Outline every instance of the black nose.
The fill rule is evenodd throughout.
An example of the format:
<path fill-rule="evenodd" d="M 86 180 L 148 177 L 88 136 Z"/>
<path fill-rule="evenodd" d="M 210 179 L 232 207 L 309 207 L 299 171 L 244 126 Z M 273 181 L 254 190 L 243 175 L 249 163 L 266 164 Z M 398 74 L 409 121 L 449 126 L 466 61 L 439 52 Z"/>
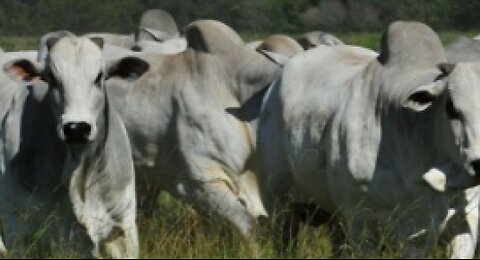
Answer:
<path fill-rule="evenodd" d="M 480 159 L 478 159 L 473 161 L 472 160 L 471 165 L 477 175 L 480 175 Z"/>
<path fill-rule="evenodd" d="M 142 48 L 138 45 L 136 45 L 132 47 L 131 50 L 137 52 L 141 52 L 142 50 Z"/>
<path fill-rule="evenodd" d="M 88 138 L 91 132 L 91 125 L 87 123 L 83 122 L 77 122 L 75 123 L 68 123 L 63 126 L 64 136 L 65 134 L 65 139 L 67 143 L 78 143 L 83 144 L 88 142 Z"/>

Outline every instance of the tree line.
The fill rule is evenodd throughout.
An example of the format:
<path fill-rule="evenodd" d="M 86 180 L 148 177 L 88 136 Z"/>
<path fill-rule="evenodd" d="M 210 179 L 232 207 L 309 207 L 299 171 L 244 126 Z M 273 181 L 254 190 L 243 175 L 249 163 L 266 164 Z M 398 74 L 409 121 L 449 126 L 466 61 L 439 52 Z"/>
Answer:
<path fill-rule="evenodd" d="M 53 30 L 66 29 L 78 33 L 95 31 L 102 32 L 130 33 L 135 30 L 142 12 L 151 8 L 160 8 L 169 11 L 181 27 L 197 19 L 216 19 L 224 22 L 241 32 L 258 33 L 280 32 L 295 33 L 317 29 L 334 32 L 343 31 L 379 31 L 392 21 L 397 19 L 423 21 L 438 30 L 478 30 L 480 26 L 478 15 L 480 8 L 480 1 L 474 0 L 283 0 L 120 0 L 0 0 L 0 36 L 38 36 Z"/>

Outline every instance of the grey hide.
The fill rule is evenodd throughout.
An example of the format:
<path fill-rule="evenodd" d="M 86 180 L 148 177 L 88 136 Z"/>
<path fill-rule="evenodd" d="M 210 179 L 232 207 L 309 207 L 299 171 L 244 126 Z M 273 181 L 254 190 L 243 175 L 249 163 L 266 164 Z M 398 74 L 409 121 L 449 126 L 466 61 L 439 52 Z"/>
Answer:
<path fill-rule="evenodd" d="M 275 53 L 280 54 L 288 58 L 290 58 L 295 55 L 304 51 L 302 47 L 295 40 L 290 37 L 285 35 L 281 35 L 277 34 L 278 35 L 272 35 L 266 38 L 255 50 L 267 51 Z"/>
<path fill-rule="evenodd" d="M 306 50 L 314 48 L 318 46 L 324 45 L 328 46 L 343 45 L 345 44 L 339 39 L 333 35 L 331 34 L 319 31 L 314 31 L 312 32 L 306 33 L 297 38 L 298 43 Z"/>
<path fill-rule="evenodd" d="M 291 59 L 267 94 L 261 112 L 258 133 L 258 159 L 261 165 L 260 184 L 264 205 L 270 212 L 288 201 L 299 204 L 313 204 L 328 214 L 334 214 L 344 220 L 347 237 L 358 243 L 359 239 L 379 242 L 378 234 L 392 234 L 388 238 L 405 245 L 404 256 L 427 257 L 442 233 L 451 247 L 451 257 L 473 257 L 476 245 L 478 224 L 478 176 L 480 169 L 480 71 L 478 65 L 458 65 L 448 77 L 454 66 L 447 65 L 443 48 L 437 35 L 426 25 L 414 22 L 396 22 L 391 24 L 382 39 L 382 51 L 380 55 L 362 48 L 349 46 L 319 47 Z"/>
<path fill-rule="evenodd" d="M 472 39 L 465 37 L 459 37 L 457 40 L 450 44 L 445 48 L 448 61 L 452 63 L 463 62 L 480 62 L 480 41 Z"/>
<path fill-rule="evenodd" d="M 129 49 L 135 44 L 135 38 L 134 34 L 130 34 L 128 35 L 124 34 L 106 33 L 96 32 L 92 32 L 94 33 L 89 33 L 84 36 L 87 37 L 98 37 L 103 39 L 106 44 L 108 44 Z"/>

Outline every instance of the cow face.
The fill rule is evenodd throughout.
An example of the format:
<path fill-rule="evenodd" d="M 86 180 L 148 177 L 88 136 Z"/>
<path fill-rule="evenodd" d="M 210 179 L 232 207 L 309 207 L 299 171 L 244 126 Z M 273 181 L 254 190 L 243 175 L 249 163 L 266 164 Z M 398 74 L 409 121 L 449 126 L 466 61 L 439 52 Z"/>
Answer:
<path fill-rule="evenodd" d="M 448 86 L 446 90 L 446 97 L 444 109 L 447 117 L 453 138 L 456 149 L 459 153 L 461 161 L 472 175 L 480 176 L 480 66 L 472 64 L 458 64 L 451 74 L 448 81 Z"/>
<path fill-rule="evenodd" d="M 100 117 L 105 105 L 105 99 L 103 85 L 105 74 L 105 66 L 101 49 L 104 41 L 99 38 L 91 39 L 85 38 L 67 37 L 62 39 L 54 38 L 46 42 L 50 49 L 44 73 L 44 78 L 48 82 L 52 99 L 52 109 L 58 123 L 57 128 L 58 134 L 60 138 L 68 143 L 83 144 L 90 142 L 96 139 L 98 131 L 97 120 Z"/>
<path fill-rule="evenodd" d="M 106 67 L 102 52 L 103 40 L 99 38 L 88 38 L 70 36 L 61 38 L 54 37 L 47 40 L 48 53 L 43 68 L 26 60 L 15 60 L 6 64 L 3 68 L 12 78 L 29 82 L 40 78 L 48 83 L 51 108 L 57 124 L 56 128 L 59 138 L 69 144 L 88 144 L 96 139 L 99 131 L 98 119 L 103 115 L 106 102 L 104 83 L 105 79 L 111 77 L 119 77 L 130 80 L 136 80 L 149 69 L 148 63 L 139 58 L 129 57 L 110 63 Z"/>
<path fill-rule="evenodd" d="M 440 76 L 445 78 L 430 84 L 419 87 L 412 92 L 404 103 L 404 107 L 419 113 L 425 111 L 429 108 L 436 113 L 436 122 L 434 135 L 443 150 L 457 165 L 462 165 L 471 176 L 480 176 L 480 66 L 472 64 L 459 64 L 455 66 L 449 65 L 442 65 L 441 68 L 444 74 Z"/>

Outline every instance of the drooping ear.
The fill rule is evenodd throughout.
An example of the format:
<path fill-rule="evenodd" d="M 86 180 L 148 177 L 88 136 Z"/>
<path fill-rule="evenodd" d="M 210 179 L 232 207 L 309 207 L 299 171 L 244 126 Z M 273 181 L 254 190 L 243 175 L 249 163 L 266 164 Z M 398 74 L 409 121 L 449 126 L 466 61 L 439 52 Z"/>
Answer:
<path fill-rule="evenodd" d="M 49 52 L 53 47 L 60 39 L 59 37 L 51 37 L 53 38 L 48 38 L 46 42 L 46 45 Z"/>
<path fill-rule="evenodd" d="M 403 101 L 402 106 L 413 111 L 417 112 L 421 112 L 425 110 L 431 106 L 440 96 L 443 92 L 445 88 L 445 85 L 443 81 L 437 81 L 432 83 L 425 85 L 420 86 L 410 93 L 405 101 Z"/>
<path fill-rule="evenodd" d="M 39 50 L 37 56 L 37 62 L 45 62 L 46 59 L 50 49 L 58 42 L 58 40 L 64 37 L 73 36 L 72 32 L 66 31 L 54 31 L 56 32 L 51 32 L 44 35 L 41 38 L 39 46 Z"/>
<path fill-rule="evenodd" d="M 31 82 L 40 78 L 41 72 L 41 68 L 30 61 L 26 59 L 17 59 L 6 63 L 3 67 L 4 72 L 11 78 L 16 81 Z"/>
<path fill-rule="evenodd" d="M 137 57 L 125 57 L 118 61 L 113 63 L 109 66 L 107 76 L 106 74 L 106 79 L 113 77 L 120 77 L 120 78 L 133 81 L 139 78 L 146 72 L 149 70 L 150 66 L 146 61 Z"/>
<path fill-rule="evenodd" d="M 101 49 L 103 50 L 104 44 L 104 39 L 100 37 L 91 37 L 90 40 L 94 43 Z"/>

